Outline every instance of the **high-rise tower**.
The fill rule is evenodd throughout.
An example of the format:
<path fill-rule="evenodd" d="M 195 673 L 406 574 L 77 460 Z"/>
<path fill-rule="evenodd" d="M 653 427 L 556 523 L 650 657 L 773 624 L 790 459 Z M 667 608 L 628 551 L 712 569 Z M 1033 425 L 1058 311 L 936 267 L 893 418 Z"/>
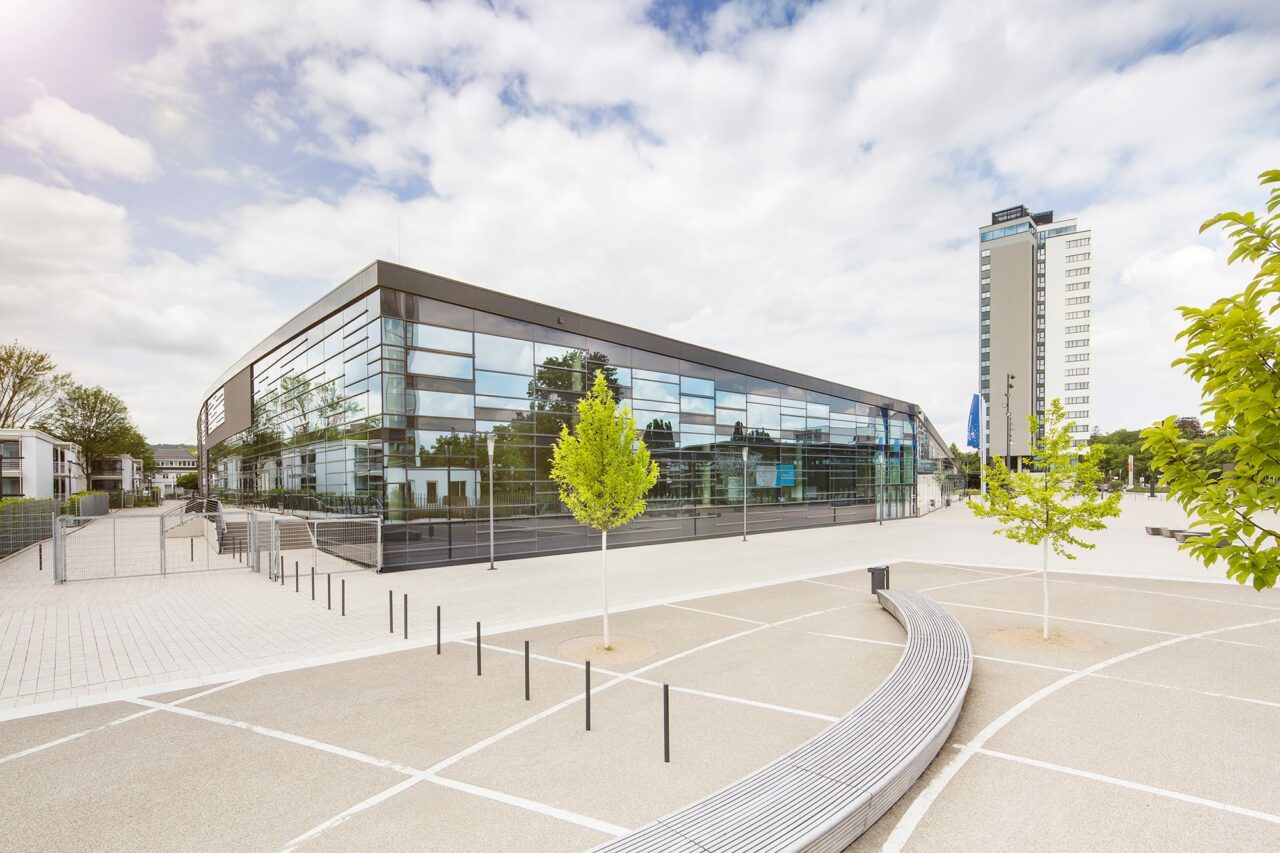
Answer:
<path fill-rule="evenodd" d="M 1029 454 L 1028 413 L 1043 414 L 1048 400 L 1060 398 L 1073 425 L 1074 443 L 1086 443 L 1091 427 L 1091 331 L 1093 263 L 1090 230 L 1080 228 L 1074 218 L 1055 222 L 1052 211 L 1036 213 L 1021 205 L 992 213 L 991 224 L 979 227 L 979 294 L 980 312 L 979 371 L 980 390 L 987 405 L 987 438 L 989 454 L 1008 457 L 1011 465 Z"/>

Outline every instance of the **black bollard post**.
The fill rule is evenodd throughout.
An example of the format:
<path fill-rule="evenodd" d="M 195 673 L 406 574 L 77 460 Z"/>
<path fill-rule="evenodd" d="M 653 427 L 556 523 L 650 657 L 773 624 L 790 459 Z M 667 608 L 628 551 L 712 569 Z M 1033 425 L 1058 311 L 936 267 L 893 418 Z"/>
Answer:
<path fill-rule="evenodd" d="M 389 624 L 389 633 L 394 634 L 394 608 L 393 591 L 388 589 Z"/>
<path fill-rule="evenodd" d="M 524 664 L 525 700 L 530 701 L 530 645 L 528 639 L 524 643 Z"/>
<path fill-rule="evenodd" d="M 345 577 L 341 581 L 341 615 L 345 617 Z"/>
<path fill-rule="evenodd" d="M 591 665 L 589 659 L 585 663 L 585 717 L 586 731 L 591 731 Z"/>
<path fill-rule="evenodd" d="M 482 676 L 481 648 L 481 623 L 477 620 L 476 627 L 476 656 L 477 676 Z"/>
<path fill-rule="evenodd" d="M 296 562 L 295 565 L 295 593 L 300 592 L 300 583 L 299 572 L 298 567 Z"/>
<path fill-rule="evenodd" d="M 327 600 L 326 609 L 331 611 L 332 607 L 332 596 L 331 573 L 326 573 Z"/>
<path fill-rule="evenodd" d="M 669 684 L 663 683 L 663 728 L 664 750 L 664 763 L 670 763 L 669 710 Z"/>
<path fill-rule="evenodd" d="M 41 543 L 38 547 L 38 552 L 39 570 L 42 571 L 43 569 L 43 544 Z"/>
<path fill-rule="evenodd" d="M 311 600 L 315 601 L 315 568 L 313 565 L 311 568 Z"/>
<path fill-rule="evenodd" d="M 409 638 L 408 633 L 408 597 L 407 593 L 403 593 L 403 616 L 402 620 L 403 626 L 403 637 L 406 641 Z"/>
<path fill-rule="evenodd" d="M 441 606 L 437 605 L 436 612 L 436 654 L 441 655 Z"/>
<path fill-rule="evenodd" d="M 194 537 L 189 538 L 190 552 L 190 561 L 194 563 Z"/>

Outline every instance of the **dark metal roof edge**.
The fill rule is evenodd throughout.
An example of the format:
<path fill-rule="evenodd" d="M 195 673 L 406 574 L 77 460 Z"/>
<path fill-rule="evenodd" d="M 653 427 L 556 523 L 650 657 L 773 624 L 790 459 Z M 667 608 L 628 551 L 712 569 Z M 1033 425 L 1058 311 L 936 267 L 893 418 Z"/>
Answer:
<path fill-rule="evenodd" d="M 204 400 L 246 366 L 376 287 L 387 287 L 435 299 L 622 345 L 780 383 L 913 415 L 921 413 L 917 404 L 804 374 L 572 311 L 519 297 L 384 260 L 375 260 L 309 306 L 249 350 L 207 390 Z M 364 278 L 371 269 L 374 275 Z"/>

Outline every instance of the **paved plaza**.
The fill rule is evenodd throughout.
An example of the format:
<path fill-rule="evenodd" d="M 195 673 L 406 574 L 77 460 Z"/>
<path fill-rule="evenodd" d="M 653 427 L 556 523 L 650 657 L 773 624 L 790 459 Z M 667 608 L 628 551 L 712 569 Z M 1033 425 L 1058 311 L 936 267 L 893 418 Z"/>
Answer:
<path fill-rule="evenodd" d="M 100 637 L 97 670 L 56 655 L 51 690 L 14 693 L 0 725 L 0 790 L 5 798 L 8 845 L 16 849 L 270 849 L 579 850 L 604 842 L 736 780 L 818 733 L 872 691 L 894 666 L 904 640 L 902 629 L 869 595 L 865 564 L 892 562 L 893 587 L 926 590 L 961 621 L 975 648 L 975 676 L 956 731 L 925 775 L 853 849 L 1276 849 L 1280 840 L 1280 679 L 1280 597 L 1213 581 L 1166 540 L 1144 536 L 1143 524 L 1181 524 L 1165 502 L 1132 501 L 1077 573 L 1052 573 L 1054 634 L 1047 644 L 1039 638 L 1040 579 L 1025 563 L 1037 550 L 1005 542 L 958 505 L 919 520 L 620 550 L 611 559 L 615 657 L 592 654 L 592 729 L 585 730 L 583 639 L 598 633 L 598 554 L 575 555 L 395 575 L 347 574 L 348 616 L 326 609 L 323 584 L 312 602 L 308 577 L 282 587 L 246 571 L 5 588 L 5 626 L 42 615 L 54 628 L 5 634 L 6 688 L 20 647 L 23 666 L 69 637 Z M 662 761 L 661 684 L 671 686 L 671 763 Z M 523 645 L 531 645 L 530 699 L 524 700 Z M 475 621 L 483 622 L 482 675 L 476 675 Z M 435 649 L 435 604 L 444 610 L 442 654 Z M 409 593 L 409 640 L 403 639 L 403 593 Z M 394 590 L 394 635 L 388 623 L 387 589 Z"/>

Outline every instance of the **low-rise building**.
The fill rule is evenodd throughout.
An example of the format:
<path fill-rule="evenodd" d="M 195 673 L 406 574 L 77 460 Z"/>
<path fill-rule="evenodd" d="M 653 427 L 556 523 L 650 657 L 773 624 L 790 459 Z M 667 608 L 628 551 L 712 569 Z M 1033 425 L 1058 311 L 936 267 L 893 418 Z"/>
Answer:
<path fill-rule="evenodd" d="M 91 465 L 89 475 L 90 489 L 109 492 L 123 491 L 129 493 L 134 493 L 146 488 L 143 472 L 143 461 L 128 455 L 119 455 L 96 461 Z"/>
<path fill-rule="evenodd" d="M 184 474 L 198 472 L 198 462 L 194 454 L 185 448 L 179 447 L 154 447 L 155 468 L 151 475 L 151 485 L 159 490 L 162 498 L 183 497 L 187 492 L 177 487 L 177 479 Z"/>
<path fill-rule="evenodd" d="M 77 463 L 77 451 L 74 445 L 34 429 L 0 429 L 0 497 L 53 498 L 65 500 L 69 495 L 86 490 L 86 477 Z"/>

